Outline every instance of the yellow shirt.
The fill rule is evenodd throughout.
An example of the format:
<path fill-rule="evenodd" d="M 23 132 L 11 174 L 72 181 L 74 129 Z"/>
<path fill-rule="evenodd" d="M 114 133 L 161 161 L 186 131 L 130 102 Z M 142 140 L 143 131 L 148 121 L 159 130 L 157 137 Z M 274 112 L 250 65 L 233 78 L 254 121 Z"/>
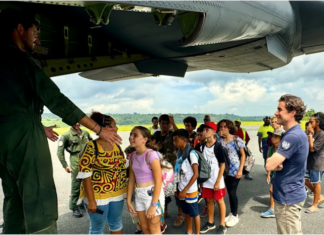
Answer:
<path fill-rule="evenodd" d="M 105 205 L 112 201 L 118 201 L 123 200 L 126 196 L 127 185 L 126 180 L 126 160 L 123 154 L 115 143 L 112 151 L 104 151 L 102 147 L 98 143 L 98 152 L 97 159 L 95 158 L 96 154 L 94 145 L 92 141 L 89 141 L 80 156 L 79 165 L 79 172 L 77 178 L 82 179 L 86 178 L 91 177 L 92 185 L 93 190 L 97 205 Z M 79 204 L 83 201 L 87 204 L 87 197 L 86 192 L 84 189 L 83 184 L 81 184 L 80 189 L 80 194 L 78 204 Z"/>
<path fill-rule="evenodd" d="M 257 136 L 260 136 L 262 140 L 262 146 L 268 145 L 265 143 L 267 142 L 268 134 L 267 132 L 272 132 L 274 131 L 273 127 L 269 125 L 270 126 L 266 126 L 262 125 L 258 130 Z"/>

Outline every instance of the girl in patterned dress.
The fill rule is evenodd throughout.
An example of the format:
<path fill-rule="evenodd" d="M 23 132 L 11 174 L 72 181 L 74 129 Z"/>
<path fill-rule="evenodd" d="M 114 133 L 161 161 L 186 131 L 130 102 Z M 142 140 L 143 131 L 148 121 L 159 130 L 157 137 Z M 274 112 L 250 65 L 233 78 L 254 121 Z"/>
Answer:
<path fill-rule="evenodd" d="M 241 178 L 243 174 L 243 169 L 245 161 L 245 155 L 244 148 L 245 146 L 243 140 L 235 135 L 236 131 L 236 127 L 232 121 L 227 119 L 223 119 L 217 123 L 218 128 L 219 126 L 218 133 L 220 137 L 216 141 L 220 141 L 224 148 L 227 149 L 230 162 L 230 167 L 228 176 L 225 179 L 225 183 L 230 203 L 231 213 L 225 218 L 225 222 L 227 227 L 232 227 L 236 225 L 239 221 L 238 212 L 238 206 L 237 189 Z M 239 151 L 236 151 L 238 147 Z"/>
<path fill-rule="evenodd" d="M 108 221 L 109 229 L 111 234 L 122 234 L 122 216 L 124 201 L 126 195 L 127 183 L 126 160 L 120 146 L 117 146 L 114 142 L 113 144 L 103 139 L 99 138 L 93 141 L 88 141 L 80 155 L 78 179 L 82 179 L 82 183 L 80 189 L 80 194 L 78 204 L 84 203 L 85 207 L 88 212 L 90 220 L 90 234 L 102 234 L 104 231 L 105 225 Z M 102 128 L 116 128 L 116 122 L 112 117 L 95 112 L 89 117 L 92 119 Z"/>

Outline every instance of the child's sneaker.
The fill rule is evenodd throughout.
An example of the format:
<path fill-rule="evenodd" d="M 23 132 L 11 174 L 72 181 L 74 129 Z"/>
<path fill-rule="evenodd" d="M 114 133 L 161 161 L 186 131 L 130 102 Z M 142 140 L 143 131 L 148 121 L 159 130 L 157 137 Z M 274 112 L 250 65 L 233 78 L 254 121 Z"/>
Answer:
<path fill-rule="evenodd" d="M 263 218 L 275 218 L 275 216 L 274 212 L 270 209 L 266 210 L 268 211 L 262 213 L 261 216 Z"/>
<path fill-rule="evenodd" d="M 228 227 L 232 227 L 236 225 L 239 221 L 238 215 L 234 216 L 233 214 L 230 219 L 226 222 L 226 226 Z"/>
<path fill-rule="evenodd" d="M 226 218 L 225 216 L 225 224 L 228 220 L 229 222 L 229 219 L 233 216 L 231 212 Z"/>
<path fill-rule="evenodd" d="M 167 227 L 167 224 L 166 223 L 162 225 L 161 228 L 161 233 L 164 233 Z"/>
<path fill-rule="evenodd" d="M 207 217 L 208 215 L 208 211 L 206 206 L 203 211 L 200 215 L 201 218 Z"/>
<path fill-rule="evenodd" d="M 208 231 L 216 228 L 215 222 L 212 224 L 207 222 L 200 231 L 200 233 L 204 233 L 208 232 Z"/>
<path fill-rule="evenodd" d="M 226 234 L 227 230 L 226 226 L 219 225 L 218 229 L 217 230 L 216 234 Z"/>

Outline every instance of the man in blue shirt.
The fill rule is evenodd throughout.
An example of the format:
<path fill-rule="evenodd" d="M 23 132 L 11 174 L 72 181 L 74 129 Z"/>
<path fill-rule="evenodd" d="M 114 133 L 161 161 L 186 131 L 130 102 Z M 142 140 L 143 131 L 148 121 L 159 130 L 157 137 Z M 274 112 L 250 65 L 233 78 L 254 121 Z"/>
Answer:
<path fill-rule="evenodd" d="M 302 234 L 301 223 L 301 210 L 307 197 L 304 185 L 304 177 L 306 170 L 306 162 L 309 149 L 307 137 L 305 133 L 301 128 L 299 124 L 305 113 L 306 107 L 300 98 L 292 95 L 284 95 L 279 99 L 279 103 L 275 114 L 278 124 L 282 125 L 286 132 L 283 135 L 277 152 L 273 154 L 273 156 L 267 160 L 266 167 L 266 171 L 277 171 L 273 182 L 273 196 L 275 203 L 275 212 L 278 234 Z"/>

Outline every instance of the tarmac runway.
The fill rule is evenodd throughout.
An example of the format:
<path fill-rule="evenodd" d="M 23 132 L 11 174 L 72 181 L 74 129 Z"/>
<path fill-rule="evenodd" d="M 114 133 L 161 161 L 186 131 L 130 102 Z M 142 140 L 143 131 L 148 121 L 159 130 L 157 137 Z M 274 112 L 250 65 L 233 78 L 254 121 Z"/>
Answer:
<path fill-rule="evenodd" d="M 227 229 L 227 234 L 273 234 L 277 232 L 275 218 L 261 218 L 260 214 L 269 208 L 269 186 L 266 182 L 266 174 L 263 165 L 263 160 L 262 155 L 258 149 L 258 140 L 256 135 L 259 126 L 245 126 L 250 136 L 251 140 L 248 146 L 254 154 L 257 159 L 251 174 L 254 179 L 251 181 L 242 178 L 238 188 L 239 212 L 239 222 L 235 227 Z M 68 207 L 69 203 L 70 187 L 70 176 L 62 167 L 56 154 L 57 146 L 58 141 L 54 143 L 49 141 L 53 164 L 55 182 L 57 191 L 59 216 L 58 222 L 58 232 L 62 234 L 85 234 L 89 233 L 89 219 L 87 213 L 83 210 L 84 216 L 81 218 L 74 218 Z M 313 198 L 307 198 L 302 214 L 302 225 L 303 233 L 308 234 L 321 234 L 324 230 L 324 205 L 321 206 L 318 211 L 311 214 L 306 214 L 305 209 L 309 207 L 312 203 Z M 167 220 L 168 227 L 165 234 L 186 234 L 185 222 L 178 228 L 173 228 L 173 223 L 177 216 L 177 209 L 174 197 L 169 205 L 169 216 Z M 123 215 L 123 233 L 128 234 L 132 234 L 137 226 L 133 224 L 125 203 Z M 129 132 L 121 132 L 119 133 L 123 140 L 122 148 L 125 149 L 128 145 Z M 218 208 L 216 205 L 215 210 L 215 218 L 217 227 L 219 223 L 219 217 Z M 229 214 L 229 203 L 227 195 L 225 199 L 227 211 L 226 214 Z M 200 212 L 205 207 L 203 199 L 199 205 Z M 207 218 L 201 218 L 201 227 L 207 222 Z M 0 210 L 0 224 L 3 219 L 2 209 Z M 0 201 L 3 202 L 3 194 L 1 189 L 0 196 Z M 104 232 L 109 234 L 108 223 Z M 211 234 L 217 232 L 214 230 L 207 232 Z M 324 185 L 322 182 L 322 189 Z"/>

